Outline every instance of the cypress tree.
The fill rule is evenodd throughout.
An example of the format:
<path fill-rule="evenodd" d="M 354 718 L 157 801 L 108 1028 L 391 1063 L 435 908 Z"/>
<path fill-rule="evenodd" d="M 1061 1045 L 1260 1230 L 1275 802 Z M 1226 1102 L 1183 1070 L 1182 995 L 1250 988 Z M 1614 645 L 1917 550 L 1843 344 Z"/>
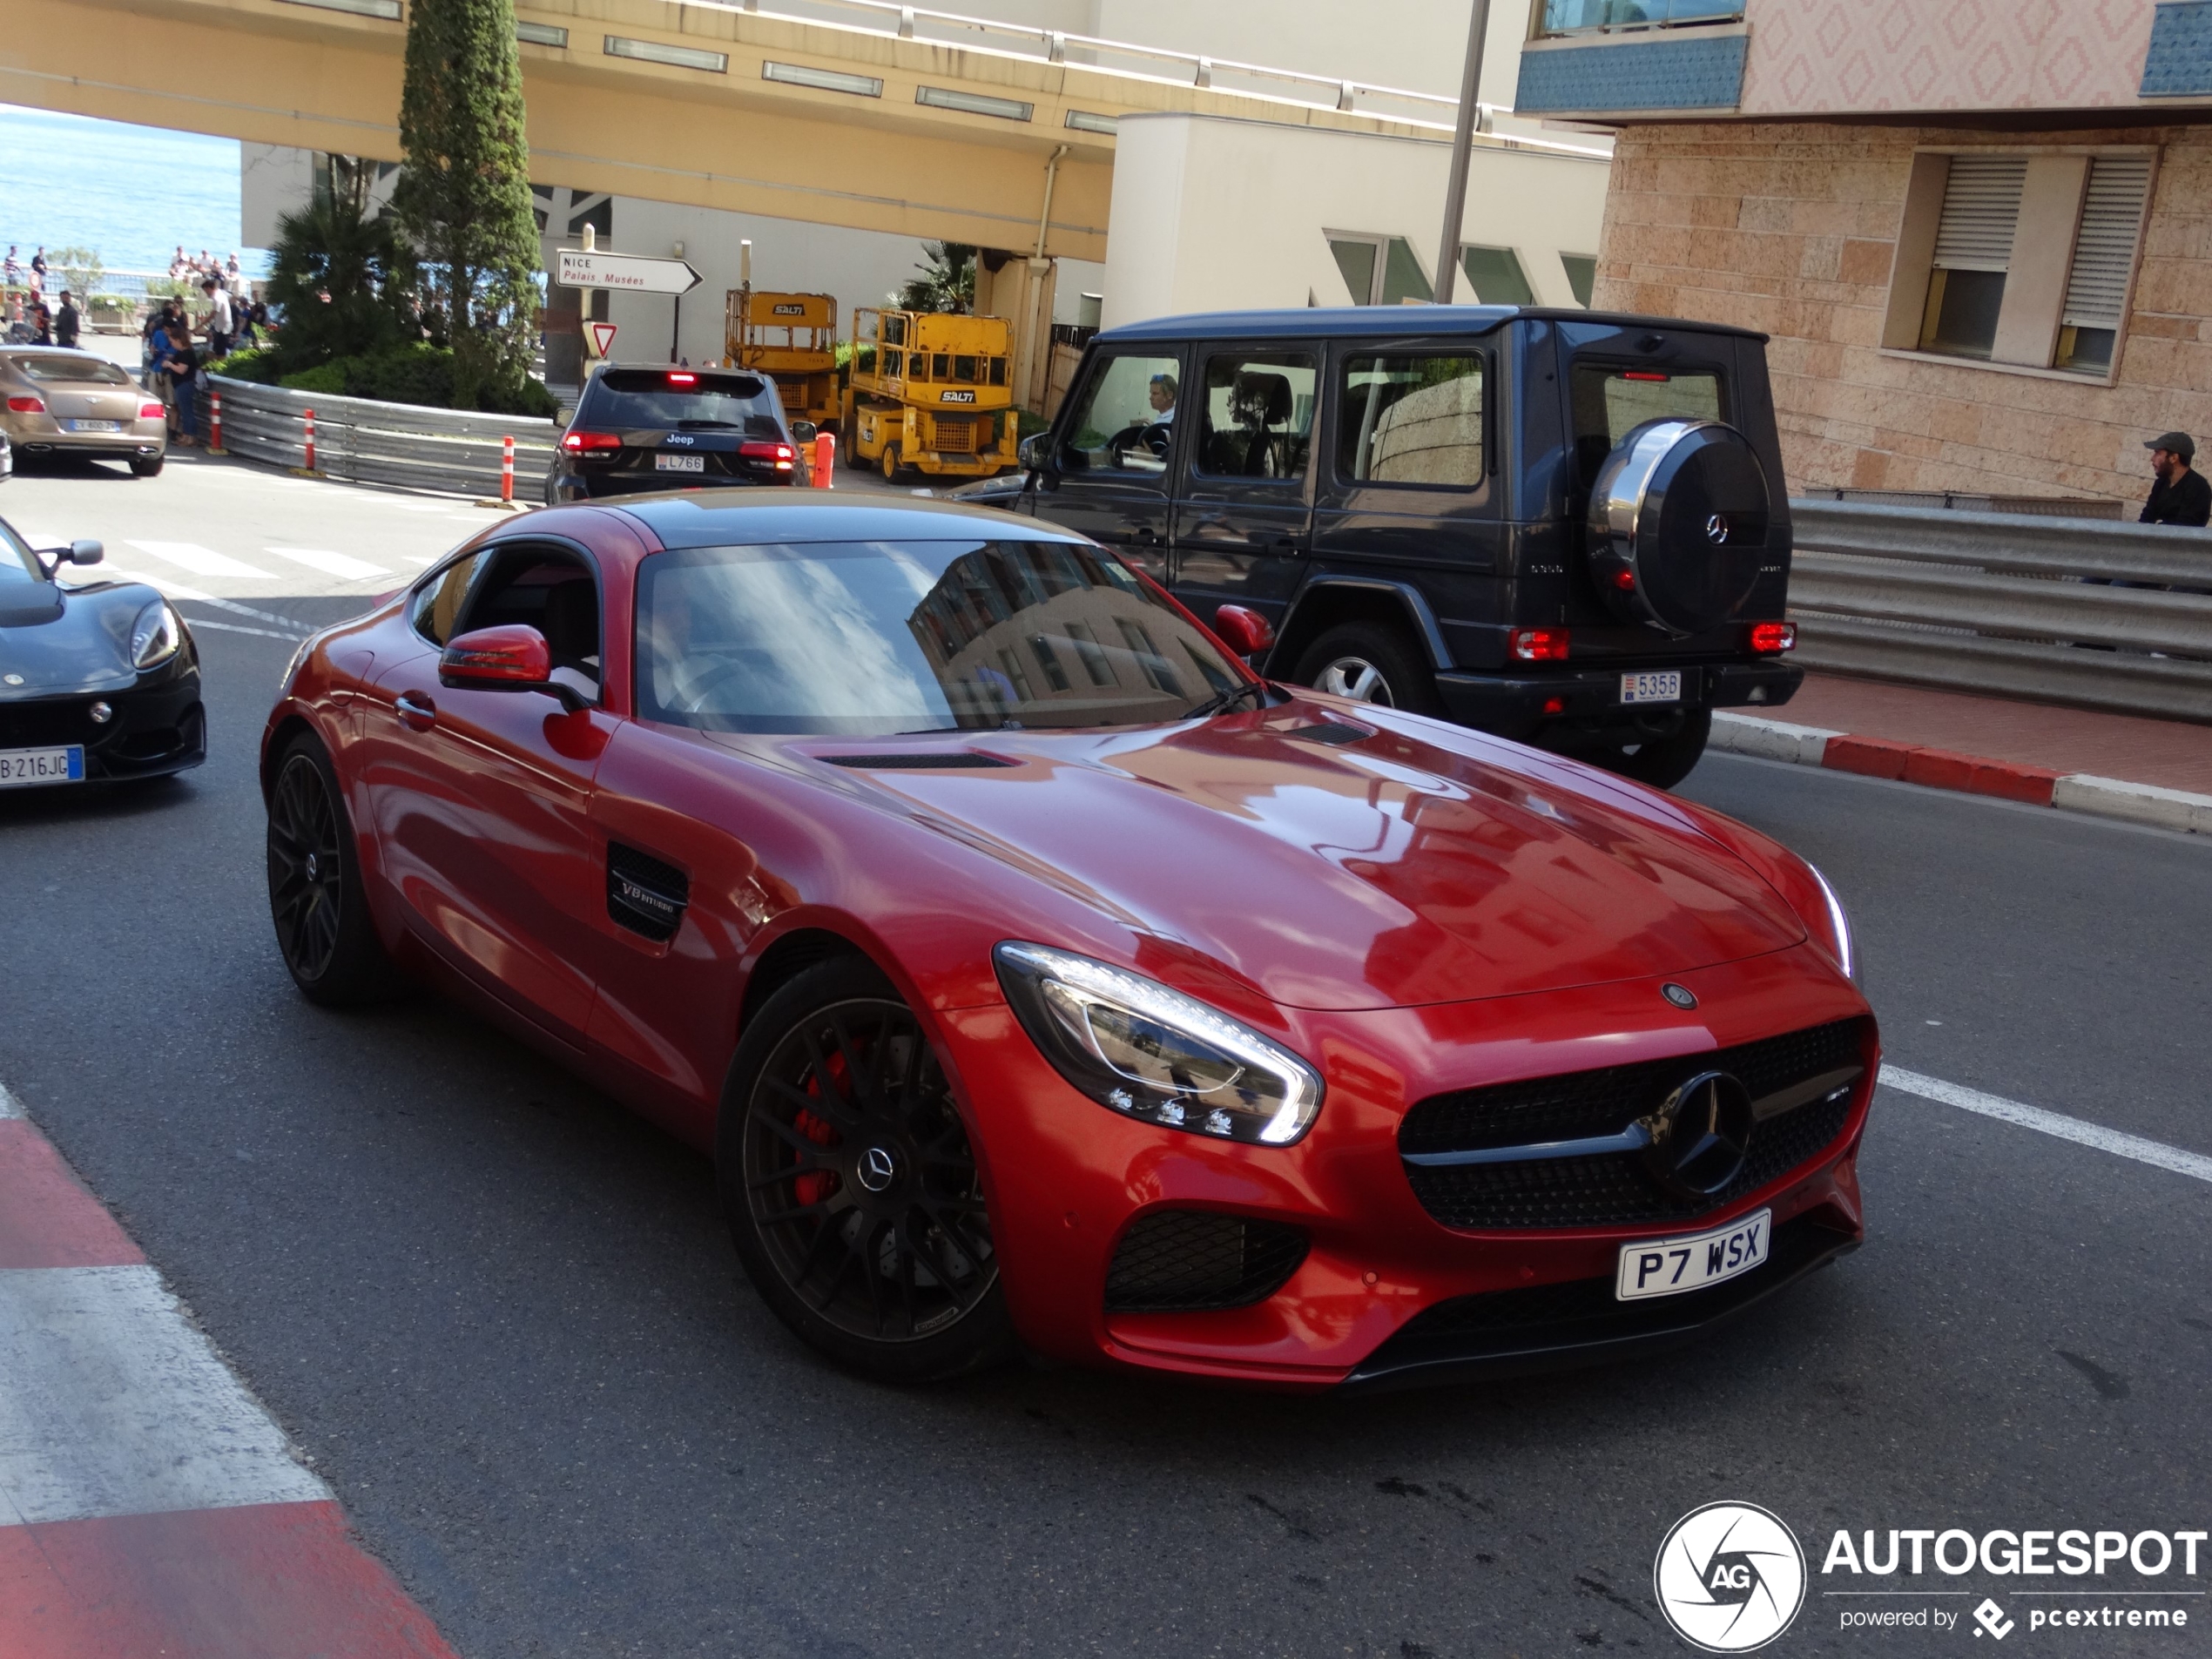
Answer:
<path fill-rule="evenodd" d="M 454 347 L 455 407 L 469 408 L 514 399 L 527 377 L 539 297 L 533 276 L 539 268 L 539 246 L 529 182 L 524 99 L 512 0 L 415 0 L 410 8 L 399 130 L 406 165 L 393 201 L 401 226 L 421 251 L 425 319 Z"/>

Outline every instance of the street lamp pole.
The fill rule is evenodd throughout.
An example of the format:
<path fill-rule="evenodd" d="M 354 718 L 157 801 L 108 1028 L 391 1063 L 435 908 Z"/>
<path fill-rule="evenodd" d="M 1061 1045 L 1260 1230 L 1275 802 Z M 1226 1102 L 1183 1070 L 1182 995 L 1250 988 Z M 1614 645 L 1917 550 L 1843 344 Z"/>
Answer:
<path fill-rule="evenodd" d="M 1459 255 L 1473 136 L 1479 118 L 1479 91 L 1489 10 L 1488 0 L 1473 0 L 1473 10 L 1456 123 L 1434 292 L 1436 304 L 1451 304 L 1460 266 Z"/>

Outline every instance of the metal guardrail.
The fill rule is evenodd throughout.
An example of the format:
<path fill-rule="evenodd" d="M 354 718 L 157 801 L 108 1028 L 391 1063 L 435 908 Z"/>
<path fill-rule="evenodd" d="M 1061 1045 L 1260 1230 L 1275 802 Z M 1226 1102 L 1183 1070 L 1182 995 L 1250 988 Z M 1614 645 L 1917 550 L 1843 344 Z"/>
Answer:
<path fill-rule="evenodd" d="M 213 375 L 201 404 L 202 430 L 212 412 L 212 393 L 221 395 L 224 448 L 256 462 L 295 469 L 307 466 L 307 414 L 314 413 L 314 471 L 332 478 L 480 496 L 499 495 L 505 438 L 515 440 L 516 499 L 536 502 L 557 443 L 558 428 L 551 421 L 403 405 L 263 386 Z"/>
<path fill-rule="evenodd" d="M 1798 659 L 1806 666 L 1962 690 L 2059 701 L 2123 712 L 2212 722 L 2212 532 L 2199 529 L 1797 499 L 1791 503 L 1796 537 L 1789 604 L 1799 627 Z"/>

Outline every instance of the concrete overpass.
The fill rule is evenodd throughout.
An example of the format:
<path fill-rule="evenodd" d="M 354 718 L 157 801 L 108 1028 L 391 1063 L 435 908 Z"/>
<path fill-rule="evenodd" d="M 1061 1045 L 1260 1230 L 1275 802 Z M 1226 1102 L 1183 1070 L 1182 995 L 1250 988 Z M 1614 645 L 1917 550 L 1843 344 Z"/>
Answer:
<path fill-rule="evenodd" d="M 802 17 L 704 0 L 524 0 L 517 10 L 535 182 L 1035 253 L 1055 152 L 1042 251 L 1047 256 L 1103 260 L 1118 117 L 1171 111 L 1443 142 L 1454 113 L 1451 101 L 862 0 L 787 0 L 813 14 Z M 405 25 L 401 0 L 51 0 L 17 7 L 0 44 L 0 98 L 24 105 L 395 161 Z M 1527 141 L 1484 134 L 1483 144 L 1510 147 Z"/>

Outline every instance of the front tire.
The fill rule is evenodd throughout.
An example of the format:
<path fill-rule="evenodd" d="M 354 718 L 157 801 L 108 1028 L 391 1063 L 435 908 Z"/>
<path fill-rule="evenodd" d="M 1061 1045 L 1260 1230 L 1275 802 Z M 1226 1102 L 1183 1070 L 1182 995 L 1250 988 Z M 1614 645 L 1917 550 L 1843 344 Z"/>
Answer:
<path fill-rule="evenodd" d="M 304 732 L 291 740 L 278 764 L 268 809 L 266 857 L 271 909 L 280 954 L 300 990 L 312 1001 L 327 1007 L 355 1007 L 386 1000 L 400 987 L 401 978 L 375 930 L 366 900 L 350 819 L 327 752 L 315 736 Z"/>
<path fill-rule="evenodd" d="M 882 1381 L 918 1382 L 952 1377 L 1010 1356 L 1015 1346 L 978 1170 L 962 1120 L 920 1022 L 879 972 L 862 958 L 840 957 L 809 968 L 776 992 L 750 1021 L 732 1065 L 723 1097 L 717 1157 L 721 1200 L 741 1264 L 767 1305 L 802 1339 L 843 1365 Z"/>
<path fill-rule="evenodd" d="M 1417 646 L 1399 630 L 1375 622 L 1356 621 L 1328 629 L 1301 655 L 1291 678 L 1318 691 L 1426 715 L 1440 715 L 1443 711 L 1432 672 L 1420 657 Z"/>
<path fill-rule="evenodd" d="M 1698 763 L 1709 743 L 1711 724 L 1711 710 L 1686 710 L 1681 727 L 1664 736 L 1642 739 L 1631 748 L 1626 745 L 1612 747 L 1591 758 L 1604 767 L 1657 789 L 1670 790 L 1687 778 Z"/>
<path fill-rule="evenodd" d="M 880 462 L 881 475 L 887 483 L 899 481 L 902 469 L 900 446 L 894 443 L 886 445 L 880 455 Z"/>

